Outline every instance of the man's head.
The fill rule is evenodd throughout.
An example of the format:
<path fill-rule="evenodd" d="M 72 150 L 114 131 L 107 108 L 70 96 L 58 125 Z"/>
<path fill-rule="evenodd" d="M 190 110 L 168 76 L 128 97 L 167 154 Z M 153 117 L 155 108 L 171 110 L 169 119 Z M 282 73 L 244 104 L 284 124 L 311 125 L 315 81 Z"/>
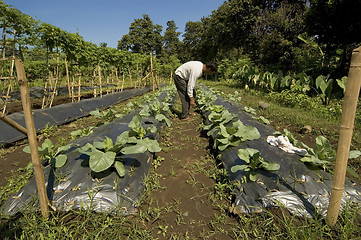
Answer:
<path fill-rule="evenodd" d="M 216 72 L 218 67 L 216 63 L 214 62 L 211 62 L 204 64 L 203 68 L 203 72 L 206 74 L 210 74 Z"/>

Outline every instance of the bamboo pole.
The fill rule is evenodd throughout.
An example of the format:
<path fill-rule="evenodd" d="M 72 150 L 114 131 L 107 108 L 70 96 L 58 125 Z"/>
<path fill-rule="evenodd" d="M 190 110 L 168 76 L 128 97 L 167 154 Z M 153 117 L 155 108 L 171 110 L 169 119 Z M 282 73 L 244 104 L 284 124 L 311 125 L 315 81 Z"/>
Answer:
<path fill-rule="evenodd" d="M 130 88 L 132 85 L 132 77 L 130 68 L 128 68 L 129 77 L 130 81 Z"/>
<path fill-rule="evenodd" d="M 17 75 L 17 79 L 20 87 L 22 103 L 23 107 L 24 115 L 27 131 L 28 139 L 31 151 L 31 155 L 34 171 L 40 205 L 41 213 L 44 218 L 49 218 L 49 212 L 48 205 L 49 201 L 47 195 L 45 184 L 44 176 L 41 163 L 39 158 L 38 145 L 32 112 L 30 98 L 29 90 L 24 67 L 23 63 L 19 59 L 15 59 L 15 63 Z"/>
<path fill-rule="evenodd" d="M 81 75 L 82 77 L 81 73 L 79 73 L 78 80 L 78 101 L 82 100 L 81 99 Z"/>
<path fill-rule="evenodd" d="M 10 118 L 5 115 L 4 113 L 0 112 L 0 119 L 6 123 L 13 127 L 19 131 L 25 134 L 26 135 L 27 135 L 27 131 L 26 128 L 25 128 Z"/>
<path fill-rule="evenodd" d="M 69 98 L 72 98 L 71 90 L 70 85 L 70 80 L 68 66 L 67 59 L 65 58 L 64 62 L 65 60 L 66 75 L 66 76 L 68 87 Z"/>
<path fill-rule="evenodd" d="M 154 93 L 155 89 L 155 82 L 153 68 L 153 63 L 152 58 L 153 60 L 152 53 L 151 51 L 150 56 L 151 69 L 152 79 L 152 89 Z"/>
<path fill-rule="evenodd" d="M 341 204 L 342 197 L 344 189 L 345 178 L 350 147 L 351 143 L 358 98 L 361 85 L 361 46 L 353 50 L 348 78 L 345 93 L 343 104 L 341 121 L 339 133 L 338 147 L 336 157 L 335 169 L 331 194 L 326 220 L 327 223 L 332 226 L 336 224 L 337 219 Z"/>
<path fill-rule="evenodd" d="M 119 92 L 120 90 L 120 80 L 118 74 L 118 70 L 119 69 L 115 68 L 115 72 L 117 85 L 116 92 Z"/>
<path fill-rule="evenodd" d="M 125 78 L 125 74 L 123 71 L 122 81 L 121 92 L 122 92 L 124 88 Z"/>
<path fill-rule="evenodd" d="M 98 64 L 98 71 L 99 85 L 100 96 L 102 99 L 102 84 L 101 69 L 99 62 Z"/>

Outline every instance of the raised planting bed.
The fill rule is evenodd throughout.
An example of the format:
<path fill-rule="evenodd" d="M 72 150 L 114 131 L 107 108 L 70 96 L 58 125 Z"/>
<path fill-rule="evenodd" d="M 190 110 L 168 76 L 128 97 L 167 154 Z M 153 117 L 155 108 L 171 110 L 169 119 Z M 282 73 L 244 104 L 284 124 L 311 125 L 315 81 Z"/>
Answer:
<path fill-rule="evenodd" d="M 204 87 L 198 97 L 206 125 L 216 127 L 212 121 L 217 122 L 222 117 L 215 117 L 214 111 L 218 110 L 224 120 L 223 127 L 214 128 L 209 134 L 213 141 L 216 154 L 222 162 L 229 175 L 230 180 L 234 183 L 236 194 L 234 202 L 237 211 L 243 213 L 259 212 L 266 208 L 277 207 L 284 207 L 296 215 L 309 216 L 314 216 L 318 214 L 325 215 L 327 211 L 331 191 L 333 174 L 318 167 L 311 167 L 300 161 L 303 156 L 287 152 L 276 146 L 272 146 L 267 141 L 267 137 L 275 135 L 275 129 L 257 120 L 258 118 L 244 111 L 244 108 L 237 103 L 216 96 Z M 344 195 L 342 201 L 342 207 L 351 202 L 361 204 L 361 188 L 359 184 L 346 179 Z M 240 125 L 239 120 L 251 133 L 251 140 L 237 141 L 235 136 L 246 130 L 235 130 L 235 125 Z M 254 152 L 259 159 L 257 168 L 253 168 L 252 163 L 246 162 Z M 252 154 L 245 154 L 244 149 L 249 150 Z M 220 111 L 227 110 L 227 114 Z M 254 128 L 258 132 L 256 135 Z M 223 137 L 228 134 L 228 138 Z M 305 148 L 302 152 L 304 154 Z"/>
<path fill-rule="evenodd" d="M 129 132 L 130 129 L 141 128 L 140 132 L 147 134 L 141 138 L 158 141 L 160 133 L 167 124 L 163 117 L 160 121 L 158 115 L 154 116 L 151 114 L 147 117 L 143 107 L 109 123 L 96 128 L 91 135 L 77 139 L 71 142 L 71 147 L 62 154 L 67 155 L 67 161 L 65 165 L 59 168 L 55 168 L 54 165 L 48 163 L 44 168 L 44 173 L 48 197 L 51 205 L 55 210 L 66 211 L 72 209 L 89 210 L 100 212 L 131 214 L 136 210 L 139 201 L 145 189 L 145 180 L 148 174 L 153 159 L 153 155 L 152 151 L 160 151 L 154 147 L 139 153 L 126 153 L 133 150 L 139 145 L 130 144 L 126 144 L 121 153 L 117 152 L 117 159 L 121 159 L 123 168 L 120 174 L 117 167 L 112 166 L 103 171 L 94 171 L 98 166 L 91 168 L 91 161 L 95 160 L 96 164 L 103 164 L 107 161 L 106 157 L 100 156 L 103 160 L 98 162 L 99 159 L 93 158 L 84 153 L 85 146 L 92 144 L 99 146 L 96 142 L 103 142 L 106 140 L 108 146 L 110 140 L 115 144 L 118 138 L 122 133 Z M 8 215 L 13 215 L 20 211 L 39 211 L 38 201 L 37 200 L 35 179 L 33 177 L 27 185 L 11 197 L 8 200 L 2 207 L 2 211 Z M 169 97 L 165 100 L 167 96 L 168 92 L 164 92 L 155 101 L 161 102 L 169 101 Z M 141 119 L 139 127 L 134 125 L 134 118 Z M 157 129 L 157 131 L 145 132 L 149 128 Z M 147 105 L 151 105 L 154 101 L 150 101 Z M 125 147 L 130 147 L 134 149 L 129 148 L 126 152 Z M 144 117 L 139 117 L 141 113 Z M 142 148 L 141 143 L 138 148 Z"/>

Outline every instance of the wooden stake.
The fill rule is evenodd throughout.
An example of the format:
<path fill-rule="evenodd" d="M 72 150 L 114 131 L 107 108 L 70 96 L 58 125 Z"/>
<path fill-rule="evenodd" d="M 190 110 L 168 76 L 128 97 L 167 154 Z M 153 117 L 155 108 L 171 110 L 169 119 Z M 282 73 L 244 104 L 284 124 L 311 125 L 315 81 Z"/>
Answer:
<path fill-rule="evenodd" d="M 72 95 L 70 85 L 70 81 L 69 72 L 68 68 L 67 59 L 65 58 L 64 62 L 65 60 L 66 75 L 66 76 L 68 87 L 69 98 L 72 98 Z"/>
<path fill-rule="evenodd" d="M 31 155 L 34 171 L 40 205 L 41 213 L 44 218 L 49 218 L 49 211 L 48 207 L 49 201 L 47 195 L 45 184 L 44 176 L 41 163 L 39 158 L 38 145 L 32 112 L 30 98 L 29 90 L 24 67 L 23 63 L 19 59 L 15 59 L 15 63 L 17 75 L 17 79 L 20 87 L 22 103 L 27 131 L 28 139 L 31 151 Z"/>
<path fill-rule="evenodd" d="M 128 68 L 129 77 L 130 81 L 130 88 L 132 85 L 132 77 L 130 68 Z"/>
<path fill-rule="evenodd" d="M 125 80 L 125 73 L 123 72 L 122 80 L 121 93 L 123 91 Z"/>
<path fill-rule="evenodd" d="M 150 56 L 151 69 L 152 79 L 152 89 L 154 93 L 155 90 L 155 82 L 153 70 L 152 54 L 152 53 L 151 51 Z"/>
<path fill-rule="evenodd" d="M 115 68 L 115 73 L 116 77 L 117 85 L 116 91 L 119 92 L 120 90 L 120 80 L 118 74 L 118 70 L 119 69 Z"/>
<path fill-rule="evenodd" d="M 331 194 L 326 220 L 327 223 L 332 226 L 336 224 L 337 219 L 341 204 L 342 196 L 344 192 L 344 187 L 347 164 L 351 142 L 358 98 L 361 85 L 361 46 L 353 50 L 348 78 L 345 93 L 343 104 L 341 121 L 339 133 L 338 147 L 336 157 L 335 169 Z"/>
<path fill-rule="evenodd" d="M 100 64 L 98 64 L 98 72 L 99 82 L 100 96 L 102 99 L 102 84 L 101 69 Z"/>

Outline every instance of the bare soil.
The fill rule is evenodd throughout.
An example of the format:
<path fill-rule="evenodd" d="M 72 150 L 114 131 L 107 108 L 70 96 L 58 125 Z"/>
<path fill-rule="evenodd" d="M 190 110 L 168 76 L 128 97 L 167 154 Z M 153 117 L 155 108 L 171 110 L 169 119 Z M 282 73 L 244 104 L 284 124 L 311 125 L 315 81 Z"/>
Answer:
<path fill-rule="evenodd" d="M 164 211 L 161 217 L 154 222 L 148 222 L 146 226 L 154 231 L 153 236 L 163 239 L 170 239 L 175 236 L 188 237 L 211 237 L 211 239 L 235 239 L 232 230 L 237 224 L 237 221 L 227 210 L 222 202 L 214 196 L 216 180 L 211 177 L 216 168 L 216 164 L 209 147 L 209 140 L 198 128 L 202 121 L 201 115 L 197 115 L 193 116 L 194 121 L 189 121 L 173 119 L 173 127 L 165 131 L 172 134 L 163 134 L 160 140 L 161 145 L 164 150 L 156 155 L 165 159 L 155 171 L 160 176 L 159 181 L 160 188 L 152 193 L 144 202 L 147 203 L 142 208 L 157 207 L 163 209 L 172 209 L 172 211 Z M 168 229 L 164 236 L 158 233 L 159 226 L 167 225 Z M 219 216 L 224 216 L 221 222 L 217 221 Z M 223 231 L 217 231 L 218 226 Z M 228 202 L 225 198 L 223 202 Z"/>

